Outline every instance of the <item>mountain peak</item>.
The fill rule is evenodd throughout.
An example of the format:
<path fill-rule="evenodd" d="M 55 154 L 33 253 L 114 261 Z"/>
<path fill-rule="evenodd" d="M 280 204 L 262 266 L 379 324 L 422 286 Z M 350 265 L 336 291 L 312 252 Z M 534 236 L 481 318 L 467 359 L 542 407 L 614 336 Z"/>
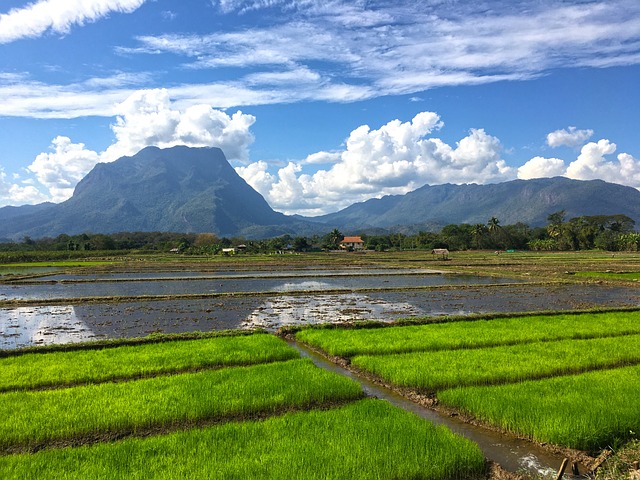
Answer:
<path fill-rule="evenodd" d="M 9 228 L 0 228 L 0 237 L 19 238 L 28 235 L 34 238 L 86 232 L 111 233 L 121 231 L 152 231 L 211 232 L 224 236 L 240 235 L 246 228 L 256 232 L 256 227 L 285 226 L 294 221 L 288 217 L 272 210 L 262 196 L 248 185 L 235 171 L 219 148 L 195 148 L 178 146 L 169 148 L 147 147 L 134 155 L 122 157 L 114 162 L 97 164 L 77 185 L 72 197 L 66 201 L 50 207 L 45 214 L 35 213 L 16 217 Z"/>

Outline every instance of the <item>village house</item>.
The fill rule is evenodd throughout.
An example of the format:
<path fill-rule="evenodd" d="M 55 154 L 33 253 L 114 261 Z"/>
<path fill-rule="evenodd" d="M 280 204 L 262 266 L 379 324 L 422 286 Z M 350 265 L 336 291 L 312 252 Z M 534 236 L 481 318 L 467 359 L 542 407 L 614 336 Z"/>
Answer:
<path fill-rule="evenodd" d="M 345 236 L 340 243 L 340 248 L 347 250 L 364 250 L 364 242 L 360 236 Z"/>

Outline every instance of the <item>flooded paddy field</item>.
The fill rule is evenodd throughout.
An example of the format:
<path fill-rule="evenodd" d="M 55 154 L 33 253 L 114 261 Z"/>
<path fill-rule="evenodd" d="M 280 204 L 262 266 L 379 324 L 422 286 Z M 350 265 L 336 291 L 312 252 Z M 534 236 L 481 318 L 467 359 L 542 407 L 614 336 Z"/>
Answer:
<path fill-rule="evenodd" d="M 197 331 L 262 328 L 273 331 L 283 326 L 302 324 L 341 323 L 357 320 L 393 321 L 402 318 L 443 315 L 502 312 L 519 312 L 553 310 L 570 310 L 597 307 L 626 307 L 640 305 L 640 292 L 635 288 L 574 284 L 538 285 L 517 284 L 493 285 L 473 285 L 444 286 L 413 290 L 399 290 L 380 288 L 376 290 L 327 293 L 322 285 L 315 290 L 308 284 L 309 292 L 288 293 L 284 289 L 266 294 L 213 295 L 200 298 L 144 299 L 121 302 L 75 300 L 67 304 L 30 304 L 0 308 L 0 349 L 10 349 L 28 346 L 102 339 L 146 336 L 152 333 L 177 333 Z"/>
<path fill-rule="evenodd" d="M 198 276 L 191 272 L 183 272 L 181 277 L 169 276 L 163 272 L 148 273 L 146 278 L 137 276 L 125 277 L 120 274 L 116 277 L 60 275 L 40 277 L 36 280 L 18 281 L 0 285 L 0 300 L 47 300 L 67 298 L 115 297 L 174 295 L 195 295 L 219 293 L 245 293 L 348 290 L 385 288 L 394 289 L 447 286 L 458 286 L 514 283 L 512 278 L 450 274 L 431 271 L 386 271 L 376 270 L 353 272 L 319 271 L 309 272 L 246 272 L 212 276 Z"/>

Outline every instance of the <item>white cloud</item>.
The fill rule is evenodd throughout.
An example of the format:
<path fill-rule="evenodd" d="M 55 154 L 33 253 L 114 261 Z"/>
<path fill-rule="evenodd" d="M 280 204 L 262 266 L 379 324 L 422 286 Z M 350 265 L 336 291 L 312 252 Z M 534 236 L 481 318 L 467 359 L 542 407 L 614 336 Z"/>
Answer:
<path fill-rule="evenodd" d="M 40 203 L 47 200 L 47 197 L 41 193 L 38 189 L 28 183 L 28 181 L 22 182 L 22 185 L 8 181 L 6 173 L 0 168 L 0 205 L 19 205 Z M 18 181 L 18 176 L 14 174 L 13 179 Z"/>
<path fill-rule="evenodd" d="M 341 158 L 341 152 L 329 152 L 321 151 L 309 155 L 300 163 L 305 164 L 330 164 L 339 162 Z"/>
<path fill-rule="evenodd" d="M 247 28 L 244 22 L 229 21 L 212 34 L 171 34 L 137 37 L 138 45 L 118 47 L 117 52 L 127 55 L 162 55 L 173 69 L 209 69 L 211 74 L 206 82 L 185 83 L 171 88 L 171 96 L 181 109 L 200 104 L 220 108 L 308 101 L 353 102 L 386 95 L 415 94 L 430 88 L 455 85 L 475 85 L 499 81 L 532 79 L 552 69 L 590 66 L 633 65 L 640 63 L 640 3 L 634 0 L 597 1 L 572 5 L 556 0 L 534 3 L 524 1 L 494 2 L 489 11 L 480 2 L 421 2 L 365 2 L 301 0 L 226 0 L 213 3 L 228 15 L 266 8 L 278 8 L 277 21 L 263 21 Z M 0 115 L 45 118 L 73 118 L 91 115 L 114 116 L 113 106 L 123 101 L 141 86 L 151 88 L 164 82 L 148 72 L 140 72 L 137 77 L 119 73 L 109 77 L 56 85 L 30 79 L 26 82 L 14 82 L 0 72 Z M 34 4 L 45 11 L 68 18 L 95 19 L 112 11 L 128 11 L 137 8 L 143 0 L 48 0 Z M 15 19 L 17 14 L 40 18 L 28 8 L 13 11 L 3 17 Z M 230 68 L 238 69 L 235 77 L 217 76 L 218 70 Z M 565 130 L 569 137 L 588 132 Z M 67 20 L 60 25 L 73 25 Z"/>
<path fill-rule="evenodd" d="M 566 166 L 563 160 L 556 158 L 546 158 L 538 156 L 531 159 L 523 165 L 518 168 L 517 173 L 518 178 L 524 180 L 529 179 L 549 177 L 560 176 L 564 175 L 566 170 Z"/>
<path fill-rule="evenodd" d="M 52 201 L 57 202 L 65 200 L 71 196 L 76 185 L 99 160 L 99 156 L 96 152 L 86 149 L 83 143 L 74 144 L 68 137 L 59 136 L 52 140 L 51 152 L 39 154 L 28 168 L 36 177 L 39 183 L 46 188 Z"/>
<path fill-rule="evenodd" d="M 525 179 L 559 176 L 565 176 L 572 179 L 583 180 L 601 179 L 606 181 L 631 186 L 640 190 L 640 160 L 627 153 L 621 153 L 613 160 L 606 157 L 615 153 L 617 145 L 606 139 L 602 139 L 597 142 L 590 142 L 583 146 L 577 158 L 568 165 L 561 159 L 553 158 L 534 157 L 523 165 L 518 168 L 518 178 Z"/>
<path fill-rule="evenodd" d="M 547 144 L 552 147 L 566 146 L 573 147 L 577 147 L 585 144 L 585 143 L 595 133 L 590 129 L 584 129 L 578 130 L 575 126 L 571 126 L 566 129 L 557 130 L 548 134 L 547 137 Z"/>
<path fill-rule="evenodd" d="M 375 131 L 364 125 L 352 131 L 347 140 L 345 150 L 330 157 L 336 162 L 328 169 L 321 169 L 314 173 L 304 173 L 302 165 L 315 155 L 310 155 L 305 161 L 297 163 L 291 162 L 275 174 L 269 173 L 267 162 L 258 162 L 236 170 L 251 185 L 264 196 L 274 209 L 290 213 L 315 215 L 337 210 L 356 202 L 389 194 L 403 194 L 428 183 L 463 183 L 474 182 L 483 183 L 512 179 L 516 173 L 499 157 L 502 148 L 498 139 L 489 135 L 483 129 L 472 129 L 467 137 L 460 140 L 454 148 L 436 138 L 426 137 L 443 126 L 438 115 L 432 112 L 421 112 L 409 122 L 391 121 Z M 327 152 L 319 152 L 316 158 L 323 158 Z"/>
<path fill-rule="evenodd" d="M 23 38 L 38 37 L 49 31 L 60 34 L 67 34 L 73 25 L 82 25 L 87 22 L 94 22 L 114 12 L 131 13 L 142 5 L 147 0 L 41 0 L 30 4 L 25 7 L 12 9 L 7 14 L 0 14 L 0 44 L 12 42 Z"/>
<path fill-rule="evenodd" d="M 179 145 L 185 145 L 194 147 L 215 146 L 221 148 L 229 160 L 248 161 L 248 147 L 254 141 L 250 129 L 256 118 L 238 111 L 230 116 L 205 104 L 191 106 L 182 111 L 175 108 L 166 89 L 137 91 L 118 107 L 119 115 L 112 127 L 117 141 L 102 154 L 103 160 L 114 160 L 124 155 L 130 155 L 149 145 L 153 145 L 163 148 Z"/>

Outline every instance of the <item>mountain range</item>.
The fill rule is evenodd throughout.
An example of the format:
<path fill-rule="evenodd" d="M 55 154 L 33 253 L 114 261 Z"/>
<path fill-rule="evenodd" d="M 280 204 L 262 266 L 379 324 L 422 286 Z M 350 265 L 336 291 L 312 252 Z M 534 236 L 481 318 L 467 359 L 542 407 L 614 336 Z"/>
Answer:
<path fill-rule="evenodd" d="M 565 209 L 567 218 L 588 215 L 623 214 L 640 222 L 640 192 L 633 188 L 597 180 L 581 181 L 561 177 L 514 181 L 485 185 L 426 185 L 405 195 L 387 196 L 352 205 L 338 212 L 318 217 L 288 216 L 273 210 L 261 195 L 239 176 L 219 148 L 192 148 L 179 146 L 166 149 L 147 147 L 131 157 L 123 157 L 111 163 L 97 164 L 78 184 L 71 198 L 59 204 L 47 203 L 17 207 L 0 207 L 0 239 L 19 241 L 26 236 L 34 238 L 54 237 L 60 234 L 99 233 L 136 231 L 210 232 L 229 237 L 264 238 L 287 234 L 298 235 L 323 234 L 335 228 L 351 233 L 396 231 L 413 232 L 420 230 L 435 231 L 447 224 L 486 223 L 490 217 L 497 217 L 503 225 L 522 222 L 532 226 L 545 226 L 548 214 Z"/>

